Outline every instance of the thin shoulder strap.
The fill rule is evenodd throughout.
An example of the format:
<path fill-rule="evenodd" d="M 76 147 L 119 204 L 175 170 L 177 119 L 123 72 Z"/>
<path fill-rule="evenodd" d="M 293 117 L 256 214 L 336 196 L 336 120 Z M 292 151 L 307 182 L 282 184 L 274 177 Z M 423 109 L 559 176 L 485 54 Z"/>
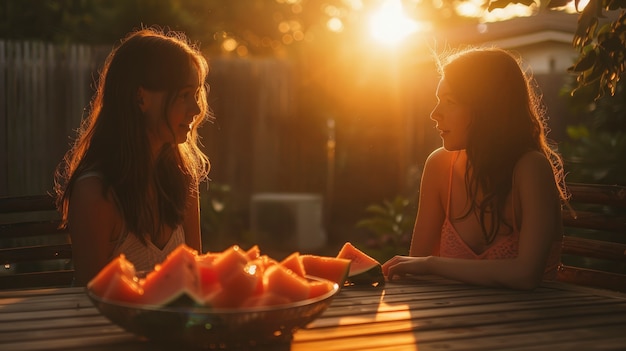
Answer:
<path fill-rule="evenodd" d="M 448 192 L 448 196 L 446 208 L 446 219 L 449 219 L 450 208 L 451 196 L 451 189 L 453 173 L 453 168 L 459 154 L 459 150 L 458 152 L 457 150 L 451 158 L 450 165 L 449 181 Z"/>

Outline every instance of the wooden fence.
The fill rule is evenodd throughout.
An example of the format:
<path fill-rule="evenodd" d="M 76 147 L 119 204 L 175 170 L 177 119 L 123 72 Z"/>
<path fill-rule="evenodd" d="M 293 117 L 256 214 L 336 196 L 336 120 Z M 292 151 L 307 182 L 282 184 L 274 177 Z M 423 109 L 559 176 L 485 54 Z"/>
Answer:
<path fill-rule="evenodd" d="M 84 110 L 87 106 L 91 96 L 94 73 L 106 53 L 102 48 L 95 48 L 79 45 L 54 45 L 41 42 L 12 42 L 0 41 L 0 135 L 2 139 L 0 146 L 0 195 L 29 195 L 40 194 L 51 190 L 54 170 L 70 143 L 73 132 L 78 126 Z"/>

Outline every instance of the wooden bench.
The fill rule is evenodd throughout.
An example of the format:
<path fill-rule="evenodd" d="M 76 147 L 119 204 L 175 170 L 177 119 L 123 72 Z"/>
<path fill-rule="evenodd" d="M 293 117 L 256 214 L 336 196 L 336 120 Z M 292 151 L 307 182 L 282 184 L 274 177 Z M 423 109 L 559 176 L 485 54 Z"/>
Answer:
<path fill-rule="evenodd" d="M 65 230 L 59 229 L 60 217 L 55 207 L 53 198 L 48 195 L 35 195 L 37 196 L 0 197 L 0 265 L 0 289 L 39 287 L 71 286 L 74 274 L 71 261 L 72 255 L 69 233 Z"/>
<path fill-rule="evenodd" d="M 576 213 L 563 209 L 565 232 L 562 249 L 562 262 L 558 272 L 558 280 L 576 284 L 626 292 L 626 186 L 611 185 L 570 183 L 568 187 L 572 195 L 570 202 Z"/>

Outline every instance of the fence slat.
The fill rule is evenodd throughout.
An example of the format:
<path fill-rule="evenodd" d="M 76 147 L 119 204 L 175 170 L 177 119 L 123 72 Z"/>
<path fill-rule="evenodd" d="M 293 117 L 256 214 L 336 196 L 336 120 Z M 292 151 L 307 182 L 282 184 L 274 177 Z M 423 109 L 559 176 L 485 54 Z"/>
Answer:
<path fill-rule="evenodd" d="M 0 132 L 3 141 L 0 150 L 0 195 L 33 195 L 52 191 L 54 169 L 69 145 L 69 137 L 73 136 L 93 91 L 88 79 L 104 60 L 102 55 L 96 56 L 93 52 L 102 52 L 102 48 L 79 45 L 56 45 L 40 42 L 17 42 L 0 40 Z"/>

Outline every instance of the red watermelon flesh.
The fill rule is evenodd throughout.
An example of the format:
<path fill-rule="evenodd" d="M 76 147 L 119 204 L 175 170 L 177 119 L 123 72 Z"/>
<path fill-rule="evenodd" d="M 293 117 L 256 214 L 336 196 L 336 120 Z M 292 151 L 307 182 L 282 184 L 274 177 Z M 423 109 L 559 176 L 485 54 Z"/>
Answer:
<path fill-rule="evenodd" d="M 299 276 L 288 269 L 281 265 L 274 265 L 266 269 L 263 279 L 264 292 L 271 293 L 285 297 L 291 302 L 304 300 L 308 298 L 310 291 L 309 281 Z"/>
<path fill-rule="evenodd" d="M 348 277 L 345 285 L 370 285 L 375 287 L 380 286 L 385 284 L 385 279 L 382 270 L 382 266 L 378 261 L 357 248 L 349 242 L 346 242 L 336 257 L 347 259 L 351 261 Z"/>
<path fill-rule="evenodd" d="M 348 259 L 336 257 L 331 257 L 308 254 L 298 256 L 300 259 L 307 275 L 309 275 L 329 280 L 342 286 L 346 280 L 350 269 L 351 261 Z"/>
<path fill-rule="evenodd" d="M 320 280 L 316 280 L 314 281 L 309 281 L 309 297 L 307 298 L 314 298 L 322 295 L 327 293 L 333 289 L 335 283 L 332 282 L 327 280 L 322 281 Z"/>
<path fill-rule="evenodd" d="M 304 267 L 300 258 L 298 257 L 300 256 L 299 252 L 294 252 L 281 261 L 280 264 L 289 269 L 296 274 L 301 277 L 304 277 L 306 273 Z"/>
<path fill-rule="evenodd" d="M 88 282 L 87 287 L 91 291 L 98 296 L 104 297 L 106 291 L 110 283 L 116 279 L 120 279 L 121 276 L 125 276 L 133 280 L 136 274 L 134 266 L 131 262 L 127 260 L 123 254 L 111 260 L 104 268 L 103 267 L 93 279 Z"/>
<path fill-rule="evenodd" d="M 250 260 L 256 259 L 260 257 L 261 253 L 260 254 L 260 249 L 258 245 L 255 245 L 245 252 L 246 257 Z"/>
<path fill-rule="evenodd" d="M 181 245 L 168 255 L 165 261 L 161 264 L 156 266 L 154 270 L 148 274 L 141 284 L 144 290 L 143 303 L 151 305 L 165 305 L 176 300 L 185 294 L 195 302 L 199 304 L 203 304 L 203 299 L 198 272 L 196 260 L 197 252 L 185 245 Z"/>
<path fill-rule="evenodd" d="M 206 301 L 210 296 L 221 290 L 221 286 L 220 282 L 218 278 L 218 273 L 215 267 L 211 262 L 204 260 L 205 261 L 196 260 L 196 264 L 198 272 L 200 287 L 201 294 L 202 300 Z"/>
<path fill-rule="evenodd" d="M 213 263 L 221 288 L 219 291 L 211 296 L 206 296 L 205 304 L 218 308 L 231 308 L 240 306 L 247 299 L 262 292 L 262 285 L 263 267 L 255 262 L 258 259 L 250 261 L 249 257 L 254 257 L 257 255 L 248 256 L 248 253 L 237 246 L 233 246 L 223 252 Z"/>
<path fill-rule="evenodd" d="M 143 299 L 144 292 L 137 279 L 128 277 L 128 276 L 116 272 L 107 287 L 105 292 L 101 296 L 105 299 L 115 301 L 119 301 L 131 303 L 140 303 Z"/>

